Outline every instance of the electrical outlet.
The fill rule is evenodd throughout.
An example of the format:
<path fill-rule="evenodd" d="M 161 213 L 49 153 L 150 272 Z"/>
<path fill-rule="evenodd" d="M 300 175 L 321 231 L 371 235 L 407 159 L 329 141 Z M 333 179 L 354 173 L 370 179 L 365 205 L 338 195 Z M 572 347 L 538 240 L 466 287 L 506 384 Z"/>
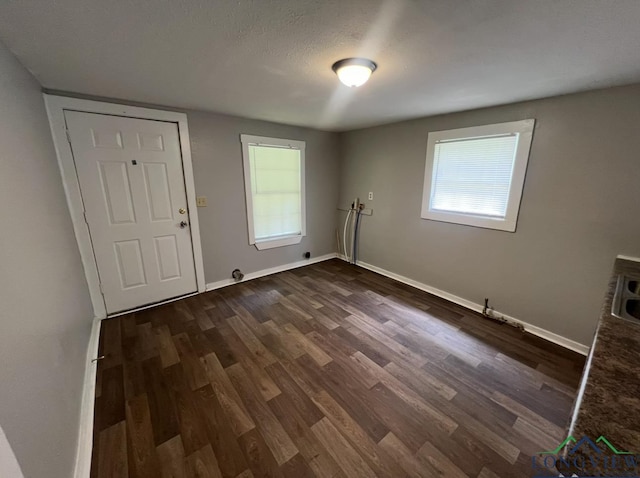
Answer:
<path fill-rule="evenodd" d="M 373 200 L 373 192 L 369 192 L 368 195 L 368 200 Z"/>
<path fill-rule="evenodd" d="M 198 196 L 196 199 L 197 208 L 198 207 L 207 207 L 207 197 L 203 196 Z"/>

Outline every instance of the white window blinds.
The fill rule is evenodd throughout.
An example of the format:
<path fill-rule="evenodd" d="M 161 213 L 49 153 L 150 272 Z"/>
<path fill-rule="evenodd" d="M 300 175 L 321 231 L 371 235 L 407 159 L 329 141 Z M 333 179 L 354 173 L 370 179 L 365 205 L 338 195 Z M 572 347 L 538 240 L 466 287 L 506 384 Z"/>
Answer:
<path fill-rule="evenodd" d="M 485 216 L 496 218 L 504 218 L 507 211 L 518 141 L 518 133 L 500 136 L 473 138 L 468 138 L 440 141 L 435 144 L 430 206 L 430 210 Z"/>
<path fill-rule="evenodd" d="M 282 236 L 302 234 L 302 213 L 301 154 L 300 150 L 281 147 L 249 144 L 248 148 L 249 156 L 252 200 L 253 204 L 253 224 L 256 241 Z"/>

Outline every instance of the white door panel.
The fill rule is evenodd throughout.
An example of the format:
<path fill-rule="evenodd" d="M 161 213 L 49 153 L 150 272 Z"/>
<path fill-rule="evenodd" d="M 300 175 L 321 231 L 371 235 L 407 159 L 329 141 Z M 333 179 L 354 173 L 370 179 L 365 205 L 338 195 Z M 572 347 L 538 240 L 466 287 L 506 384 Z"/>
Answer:
<path fill-rule="evenodd" d="M 165 164 L 157 163 L 145 163 L 143 166 L 144 179 L 148 202 L 150 206 L 150 215 L 151 221 L 164 221 L 172 219 L 171 197 L 169 189 L 169 181 L 167 169 Z"/>
<path fill-rule="evenodd" d="M 130 187 L 130 183 L 127 168 L 127 163 L 123 161 L 116 161 L 110 162 L 98 161 L 98 169 L 103 196 L 107 210 L 108 217 L 110 225 L 123 224 L 135 224 L 136 220 Z"/>
<path fill-rule="evenodd" d="M 174 279 L 180 277 L 181 275 L 176 236 L 174 235 L 168 235 L 170 236 L 154 237 L 156 256 L 159 268 L 159 276 L 162 281 Z"/>
<path fill-rule="evenodd" d="M 181 210 L 187 211 L 187 205 L 177 124 L 173 123 L 71 111 L 66 111 L 65 115 L 98 270 L 108 313 L 114 313 L 197 291 L 190 228 L 179 226 L 182 221 L 189 223 L 188 213 L 180 214 Z"/>
<path fill-rule="evenodd" d="M 120 241 L 114 243 L 115 256 L 119 272 L 121 287 L 123 290 L 145 285 L 147 285 L 146 275 L 145 274 L 140 241 L 136 239 L 132 240 Z"/>

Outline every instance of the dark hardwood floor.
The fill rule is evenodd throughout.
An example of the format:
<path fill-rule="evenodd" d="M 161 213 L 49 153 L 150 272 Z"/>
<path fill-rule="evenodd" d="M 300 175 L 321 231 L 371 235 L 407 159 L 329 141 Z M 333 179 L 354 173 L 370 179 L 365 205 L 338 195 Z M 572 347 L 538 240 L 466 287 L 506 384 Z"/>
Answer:
<path fill-rule="evenodd" d="M 392 280 L 336 259 L 240 284 L 103 322 L 99 352 L 107 357 L 99 363 L 96 392 L 92 477 L 314 477 L 531 477 L 531 455 L 555 447 L 562 440 L 585 358 L 510 327 L 486 320 L 478 314 Z"/>

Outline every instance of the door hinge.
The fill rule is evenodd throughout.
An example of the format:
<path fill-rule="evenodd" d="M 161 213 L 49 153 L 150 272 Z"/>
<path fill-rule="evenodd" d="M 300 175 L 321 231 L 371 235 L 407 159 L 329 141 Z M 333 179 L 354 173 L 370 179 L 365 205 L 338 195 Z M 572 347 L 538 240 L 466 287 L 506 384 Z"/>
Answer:
<path fill-rule="evenodd" d="M 101 283 L 97 284 L 99 285 L 99 289 L 101 294 L 104 296 L 104 292 L 103 287 Z"/>
<path fill-rule="evenodd" d="M 70 133 L 68 129 L 65 130 L 66 134 L 67 140 L 71 145 L 71 140 Z"/>
<path fill-rule="evenodd" d="M 83 211 L 83 216 L 86 224 L 88 225 L 88 221 L 86 211 L 87 210 Z"/>

